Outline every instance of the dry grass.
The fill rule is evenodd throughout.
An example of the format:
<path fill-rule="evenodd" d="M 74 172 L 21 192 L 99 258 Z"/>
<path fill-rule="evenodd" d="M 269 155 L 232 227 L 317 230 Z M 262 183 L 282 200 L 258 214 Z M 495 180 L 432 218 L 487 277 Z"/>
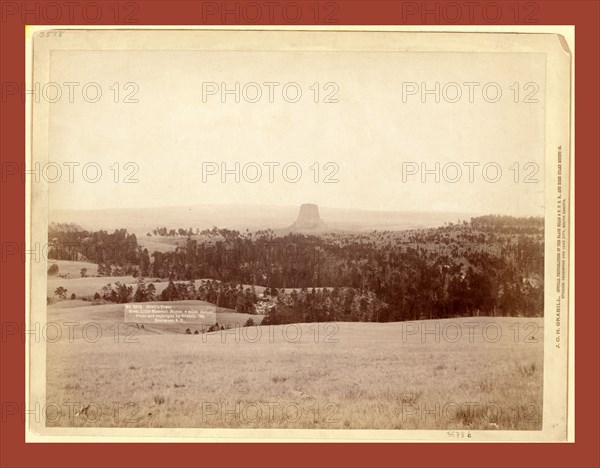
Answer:
<path fill-rule="evenodd" d="M 78 338 L 72 344 L 65 340 L 47 346 L 47 401 L 61 405 L 65 402 L 76 402 L 84 408 L 91 403 L 101 408 L 113 408 L 117 401 L 122 409 L 118 419 L 110 409 L 92 420 L 83 414 L 73 418 L 66 412 L 51 425 L 67 426 L 176 427 L 256 427 L 309 428 L 541 430 L 542 419 L 543 319 L 534 319 L 540 327 L 537 343 L 515 344 L 509 326 L 522 319 L 502 318 L 494 320 L 502 326 L 503 338 L 497 343 L 488 343 L 476 332 L 474 344 L 465 339 L 457 343 L 435 342 L 431 337 L 423 344 L 419 335 L 409 336 L 406 342 L 402 339 L 402 323 L 340 323 L 335 343 L 323 343 L 324 333 L 315 343 L 314 324 L 301 324 L 302 338 L 295 344 L 282 339 L 282 327 L 261 327 L 262 339 L 255 343 L 236 339 L 236 331 L 219 332 L 206 335 L 140 334 L 137 343 L 115 342 L 111 331 L 94 344 Z M 482 324 L 491 318 L 470 318 L 465 320 Z M 49 309 L 56 314 L 74 309 Z"/>
<path fill-rule="evenodd" d="M 490 393 L 493 389 L 495 385 L 495 384 L 494 380 L 486 376 L 487 377 L 485 377 L 479 381 L 479 387 L 483 393 Z"/>

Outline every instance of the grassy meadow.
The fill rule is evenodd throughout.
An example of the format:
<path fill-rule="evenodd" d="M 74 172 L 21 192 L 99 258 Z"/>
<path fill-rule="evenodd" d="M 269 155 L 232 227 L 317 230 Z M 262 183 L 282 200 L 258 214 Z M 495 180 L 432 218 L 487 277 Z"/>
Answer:
<path fill-rule="evenodd" d="M 97 276 L 97 265 L 87 262 L 56 260 L 52 260 L 48 265 L 55 264 L 59 266 L 59 273 L 67 277 L 55 276 L 48 276 L 47 281 L 47 296 L 52 298 L 57 287 L 66 287 L 69 297 L 73 292 L 77 298 L 86 297 L 92 298 L 96 292 L 100 292 L 101 289 L 109 283 L 113 285 L 117 282 L 134 287 L 134 292 L 139 279 L 132 276 L 113 276 L 109 277 L 101 276 Z M 152 283 L 155 287 L 156 295 L 159 295 L 168 285 L 169 280 L 165 278 L 160 279 L 155 282 L 156 278 L 147 278 L 143 281 L 147 284 Z M 265 287 L 256 285 L 255 290 L 258 295 L 263 294 Z M 80 272 L 83 267 L 88 268 L 87 277 L 81 277 Z M 302 288 L 284 288 L 285 292 L 289 294 L 294 290 L 298 291 Z M 205 281 L 209 281 L 206 279 L 198 279 L 195 284 Z M 244 288 L 252 286 L 248 284 L 245 284 Z"/>
<path fill-rule="evenodd" d="M 76 329 L 72 343 L 65 332 L 59 341 L 47 343 L 47 400 L 63 410 L 45 418 L 47 426 L 132 427 L 189 427 L 370 429 L 428 429 L 541 430 L 542 423 L 543 318 L 471 318 L 397 323 L 329 323 L 239 328 L 197 335 L 149 328 L 115 334 L 114 324 L 123 318 L 122 307 L 114 304 L 93 306 L 81 301 L 64 301 L 48 307 L 48 320 L 60 323 L 75 321 L 82 325 Z M 217 321 L 230 320 L 232 324 L 245 322 L 245 317 L 235 317 L 235 312 L 217 311 Z M 84 339 L 82 327 L 89 320 L 102 330 L 97 340 L 94 329 Z M 491 321 L 495 323 L 483 334 L 484 325 Z M 498 326 L 502 334 L 496 342 Z M 515 330 L 520 332 L 516 344 Z"/>
<path fill-rule="evenodd" d="M 59 269 L 57 275 L 63 275 L 69 279 L 81 277 L 81 269 L 85 268 L 87 270 L 86 274 L 91 277 L 98 275 L 98 265 L 94 263 L 83 261 L 50 260 L 48 262 L 48 268 L 55 264 Z M 55 279 L 55 276 L 49 276 L 49 279 Z"/>

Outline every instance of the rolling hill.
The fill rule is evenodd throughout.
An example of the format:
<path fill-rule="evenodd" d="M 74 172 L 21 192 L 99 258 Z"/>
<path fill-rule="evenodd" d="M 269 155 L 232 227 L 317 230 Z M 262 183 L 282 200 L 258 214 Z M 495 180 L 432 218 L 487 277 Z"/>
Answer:
<path fill-rule="evenodd" d="M 210 205 L 206 204 L 175 207 L 162 207 L 133 209 L 57 210 L 50 213 L 50 221 L 60 223 L 75 223 L 87 230 L 111 230 L 125 228 L 139 236 L 144 236 L 158 226 L 206 229 L 214 227 L 242 230 L 255 230 L 264 229 L 287 230 L 298 215 L 298 206 L 270 205 L 266 206 L 250 205 Z M 413 229 L 439 226 L 449 221 L 456 222 L 457 218 L 466 219 L 472 214 L 464 213 L 446 213 L 415 211 L 373 211 L 325 207 L 319 207 L 321 218 L 330 230 L 362 231 L 375 229 L 380 230 L 390 230 Z"/>

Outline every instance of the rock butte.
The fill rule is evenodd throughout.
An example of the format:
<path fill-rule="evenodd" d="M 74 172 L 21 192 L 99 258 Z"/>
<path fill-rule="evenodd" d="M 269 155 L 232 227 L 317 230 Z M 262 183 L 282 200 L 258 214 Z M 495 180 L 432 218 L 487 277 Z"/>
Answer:
<path fill-rule="evenodd" d="M 320 218 L 318 206 L 315 204 L 302 204 L 296 221 L 288 228 L 293 231 L 312 230 L 322 230 L 326 229 L 326 225 Z"/>

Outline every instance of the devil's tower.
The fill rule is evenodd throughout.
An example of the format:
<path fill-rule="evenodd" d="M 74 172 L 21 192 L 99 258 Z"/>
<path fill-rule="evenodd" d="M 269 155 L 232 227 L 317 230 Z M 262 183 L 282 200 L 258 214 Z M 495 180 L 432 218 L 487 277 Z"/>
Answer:
<path fill-rule="evenodd" d="M 326 229 L 325 223 L 320 219 L 318 206 L 315 204 L 302 204 L 296 221 L 289 229 L 293 231 L 307 231 L 322 230 Z"/>

